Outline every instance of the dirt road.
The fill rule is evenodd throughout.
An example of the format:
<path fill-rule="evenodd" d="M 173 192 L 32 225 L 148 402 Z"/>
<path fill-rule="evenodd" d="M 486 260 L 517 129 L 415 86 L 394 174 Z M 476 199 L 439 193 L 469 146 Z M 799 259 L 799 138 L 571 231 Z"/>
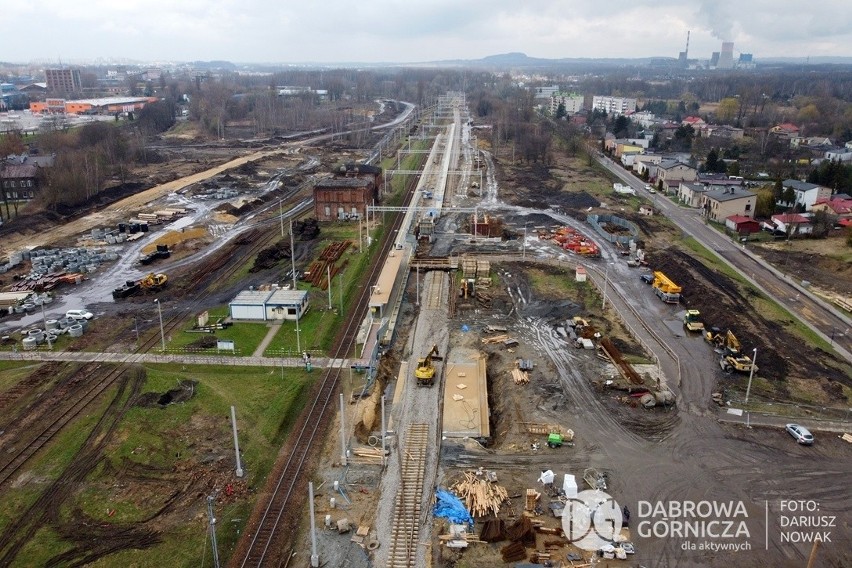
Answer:
<path fill-rule="evenodd" d="M 224 172 L 246 164 L 292 151 L 290 144 L 276 149 L 257 152 L 231 160 L 215 167 L 159 185 L 116 202 L 99 211 L 56 227 L 48 231 L 35 234 L 11 234 L 4 238 L 0 248 L 0 254 L 6 254 L 18 250 L 49 245 L 54 243 L 67 241 L 96 227 L 112 226 L 137 212 L 150 202 L 197 183 L 207 180 Z"/>

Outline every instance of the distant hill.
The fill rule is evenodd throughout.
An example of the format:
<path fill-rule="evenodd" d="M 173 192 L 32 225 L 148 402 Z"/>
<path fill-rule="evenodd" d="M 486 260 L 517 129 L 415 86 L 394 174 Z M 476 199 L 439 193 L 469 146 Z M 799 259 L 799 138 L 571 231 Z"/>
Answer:
<path fill-rule="evenodd" d="M 412 64 L 416 66 L 435 66 L 472 67 L 490 69 L 501 69 L 512 68 L 516 69 L 527 68 L 531 69 L 536 68 L 571 67 L 576 68 L 609 68 L 644 66 L 666 66 L 671 65 L 677 60 L 673 58 L 659 57 L 637 58 L 567 58 L 551 59 L 530 57 L 523 53 L 517 52 L 492 55 L 479 59 L 457 60 L 443 60 L 431 62 Z"/>

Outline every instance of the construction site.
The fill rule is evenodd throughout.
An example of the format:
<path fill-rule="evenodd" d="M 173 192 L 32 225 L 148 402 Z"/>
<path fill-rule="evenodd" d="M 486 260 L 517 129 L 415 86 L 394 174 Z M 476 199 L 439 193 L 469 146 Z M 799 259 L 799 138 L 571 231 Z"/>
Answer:
<path fill-rule="evenodd" d="M 431 115 L 418 118 L 424 147 L 414 152 L 410 135 L 387 162 L 384 185 L 407 179 L 401 205 L 369 204 L 364 220 L 349 220 L 347 236 L 320 246 L 320 236 L 341 229 L 311 219 L 306 194 L 309 171 L 360 156 L 318 143 L 302 152 L 271 157 L 190 183 L 185 193 L 139 196 L 136 212 L 181 209 L 170 227 L 149 226 L 150 238 L 125 243 L 121 259 L 66 294 L 74 305 L 85 305 L 97 313 L 91 330 L 68 350 L 121 352 L 133 343 L 133 328 L 97 324 L 125 320 L 135 306 L 151 305 L 154 296 L 191 315 L 224 304 L 245 288 L 265 290 L 268 282 L 309 290 L 312 302 L 336 320 L 328 332 L 352 343 L 301 339 L 294 358 L 255 349 L 252 364 L 266 365 L 259 383 L 316 365 L 299 392 L 281 447 L 268 447 L 264 475 L 234 478 L 229 425 L 196 415 L 174 429 L 181 466 L 168 472 L 129 467 L 120 469 L 121 493 L 155 496 L 166 481 L 180 487 L 151 516 L 134 525 L 86 510 L 111 546 L 68 550 L 65 558 L 109 565 L 117 559 L 138 565 L 191 518 L 194 531 L 205 531 L 206 495 L 216 490 L 212 506 L 241 506 L 218 531 L 230 566 L 684 566 L 800 566 L 812 552 L 811 543 L 786 541 L 781 526 L 781 499 L 819 500 L 821 511 L 848 520 L 849 439 L 844 438 L 852 392 L 849 363 L 840 350 L 803 340 L 802 325 L 730 270 L 690 250 L 675 223 L 638 212 L 648 205 L 633 194 L 606 197 L 613 183 L 603 170 L 587 160 L 559 154 L 550 166 L 516 163 L 475 136 L 464 94 L 448 92 Z M 656 520 L 644 503 L 737 502 L 748 531 L 732 539 L 734 550 L 682 546 L 691 540 L 647 530 Z M 141 375 L 121 374 L 122 393 L 106 411 L 117 423 L 135 405 L 150 408 L 171 400 L 189 403 L 207 384 L 191 377 L 195 359 L 177 354 L 173 362 L 182 366 L 149 391 Z M 58 527 L 78 541 L 95 535 L 57 521 L 56 507 L 28 526 L 9 526 L 0 553 L 13 560 L 40 526 Z M 811 448 L 796 444 L 783 429 L 790 415 L 806 422 L 819 439 Z M 848 547 L 828 544 L 819 550 L 820 566 L 852 564 Z M 167 343 L 161 315 L 142 324 L 152 352 Z M 86 479 L 101 454 L 87 453 L 61 481 Z M 131 203 L 97 216 L 118 235 Z M 343 275 L 355 271 L 362 250 L 370 255 L 364 281 L 343 287 Z M 3 393 L 11 418 L 26 407 L 17 386 Z M 79 219 L 76 231 L 64 225 L 55 235 L 63 245 L 92 230 Z M 62 363 L 55 361 L 20 379 L 19 385 L 35 384 Z M 393 167 L 409 152 L 423 157 L 418 170 Z M 847 522 L 831 529 L 832 542 L 850 542 Z M 52 486 L 52 498 L 72 500 L 66 483 Z M 276 191 L 227 192 L 261 182 Z M 26 489 L 29 478 L 16 471 L 9 481 Z M 57 387 L 41 401 L 59 400 L 68 393 Z M 23 439 L 22 431 L 7 425 L 7 439 Z M 346 316 L 343 305 L 362 306 Z M 10 337 L 16 325 L 3 320 Z"/>

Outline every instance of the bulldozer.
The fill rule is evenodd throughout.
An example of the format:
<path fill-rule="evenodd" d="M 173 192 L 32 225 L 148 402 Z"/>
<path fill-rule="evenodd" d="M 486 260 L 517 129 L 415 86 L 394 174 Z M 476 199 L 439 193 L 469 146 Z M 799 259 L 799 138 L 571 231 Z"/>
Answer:
<path fill-rule="evenodd" d="M 436 361 L 441 361 L 444 359 L 439 354 L 437 345 L 433 345 L 432 349 L 428 352 L 426 356 L 418 359 L 415 371 L 418 386 L 432 386 L 434 382 L 435 370 L 433 362 Z"/>
<path fill-rule="evenodd" d="M 693 309 L 689 309 L 691 310 L 687 310 L 684 316 L 684 325 L 687 330 L 693 332 L 700 331 L 704 331 L 704 324 L 700 318 L 700 311 Z"/>

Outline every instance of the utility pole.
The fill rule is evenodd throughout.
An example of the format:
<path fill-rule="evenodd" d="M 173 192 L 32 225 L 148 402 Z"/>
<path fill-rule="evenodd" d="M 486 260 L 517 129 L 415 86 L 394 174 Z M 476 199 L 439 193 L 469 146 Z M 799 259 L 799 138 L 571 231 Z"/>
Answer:
<path fill-rule="evenodd" d="M 157 305 L 161 335 L 162 350 L 165 354 L 166 349 L 166 345 L 165 340 L 163 323 L 162 316 L 161 305 L 158 299 L 154 299 L 154 303 Z"/>
<path fill-rule="evenodd" d="M 332 305 L 332 288 L 331 284 L 330 263 L 327 267 L 327 277 L 328 299 L 328 309 L 331 310 L 333 306 Z"/>
<path fill-rule="evenodd" d="M 291 264 L 292 282 L 292 286 L 294 291 L 297 289 L 296 282 L 295 259 L 294 254 L 294 238 L 292 220 L 292 215 L 289 219 L 290 238 L 291 252 Z M 297 312 L 297 319 L 298 317 L 298 310 Z"/>
<path fill-rule="evenodd" d="M 345 411 L 344 398 L 343 393 L 340 393 L 340 420 L 341 448 L 341 464 L 345 466 L 347 463 L 346 440 L 345 423 Z"/>

